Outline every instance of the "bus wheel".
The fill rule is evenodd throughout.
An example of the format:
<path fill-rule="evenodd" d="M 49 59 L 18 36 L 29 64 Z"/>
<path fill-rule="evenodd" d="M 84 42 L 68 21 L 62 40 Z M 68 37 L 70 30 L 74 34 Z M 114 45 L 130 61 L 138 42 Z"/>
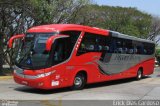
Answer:
<path fill-rule="evenodd" d="M 86 78 L 84 74 L 80 73 L 76 75 L 74 79 L 73 86 L 71 88 L 74 90 L 79 90 L 83 89 L 84 85 L 85 87 L 86 82 Z"/>
<path fill-rule="evenodd" d="M 137 75 L 136 79 L 139 80 L 142 78 L 143 74 L 142 69 L 139 69 L 137 73 Z"/>

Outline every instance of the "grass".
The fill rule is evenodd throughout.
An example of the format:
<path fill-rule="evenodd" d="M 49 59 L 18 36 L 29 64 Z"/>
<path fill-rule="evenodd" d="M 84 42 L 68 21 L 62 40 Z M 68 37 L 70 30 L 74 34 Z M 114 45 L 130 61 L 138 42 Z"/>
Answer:
<path fill-rule="evenodd" d="M 0 80 L 5 80 L 12 79 L 14 77 L 12 76 L 0 76 Z"/>

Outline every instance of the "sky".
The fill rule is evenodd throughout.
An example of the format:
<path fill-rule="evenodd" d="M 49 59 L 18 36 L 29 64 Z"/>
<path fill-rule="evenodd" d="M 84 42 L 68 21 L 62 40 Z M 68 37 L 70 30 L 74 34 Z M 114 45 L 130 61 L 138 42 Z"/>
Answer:
<path fill-rule="evenodd" d="M 93 0 L 93 3 L 96 3 L 100 5 L 116 6 L 127 7 L 135 7 L 139 10 L 143 12 L 149 13 L 149 14 L 160 17 L 160 0 Z"/>

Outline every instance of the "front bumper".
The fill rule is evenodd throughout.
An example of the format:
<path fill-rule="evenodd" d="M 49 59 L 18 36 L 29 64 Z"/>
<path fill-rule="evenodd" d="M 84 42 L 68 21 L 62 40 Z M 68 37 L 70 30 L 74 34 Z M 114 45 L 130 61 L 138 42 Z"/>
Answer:
<path fill-rule="evenodd" d="M 28 86 L 35 88 L 42 89 L 51 89 L 60 88 L 66 86 L 63 80 L 64 79 L 60 79 L 60 74 L 56 74 L 56 70 L 50 71 L 45 73 L 45 70 L 34 71 L 30 70 L 24 70 L 16 66 L 15 66 L 14 70 L 14 74 L 13 74 L 15 82 L 19 84 L 25 85 Z"/>
<path fill-rule="evenodd" d="M 15 73 L 14 74 L 14 79 L 16 83 L 28 86 L 35 88 L 42 89 L 51 89 L 52 87 L 51 88 L 51 83 L 50 76 L 45 77 L 41 78 L 33 79 L 25 78 L 25 75 L 19 75 Z"/>

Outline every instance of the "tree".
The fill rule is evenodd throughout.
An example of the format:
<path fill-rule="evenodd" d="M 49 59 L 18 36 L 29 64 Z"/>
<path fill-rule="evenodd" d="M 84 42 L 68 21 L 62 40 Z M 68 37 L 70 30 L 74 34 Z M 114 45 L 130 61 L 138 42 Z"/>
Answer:
<path fill-rule="evenodd" d="M 95 27 L 117 31 L 122 33 L 139 37 L 144 38 L 146 38 L 150 31 L 152 16 L 145 13 L 139 11 L 135 8 L 114 7 L 109 6 L 89 5 L 88 5 L 84 7 L 78 13 L 76 18 L 75 16 L 76 23 L 87 25 Z"/>
<path fill-rule="evenodd" d="M 3 53 L 2 49 L 3 51 L 2 46 L 3 39 L 2 38 L 2 34 L 0 32 L 0 75 L 3 75 L 3 69 L 2 71 L 3 66 L 2 68 L 3 64 L 3 58 L 2 60 L 3 55 L 1 54 Z"/>
<path fill-rule="evenodd" d="M 158 17 L 153 17 L 152 19 L 151 30 L 148 36 L 148 39 L 153 40 L 157 37 L 156 36 L 160 34 L 160 18 Z M 157 39 L 156 41 L 157 43 L 160 39 Z"/>
<path fill-rule="evenodd" d="M 25 33 L 27 29 L 31 27 L 36 25 L 58 23 L 67 23 L 76 15 L 77 11 L 83 7 L 83 6 L 88 4 L 89 2 L 89 0 L 26 0 L 28 1 L 22 0 L 0 0 L 0 27 L 0 53 L 0 73 L 2 69 L 3 62 L 7 62 L 11 67 L 14 63 L 12 60 L 15 60 L 14 57 L 16 53 L 17 47 L 11 50 L 8 48 L 7 47 L 7 42 L 10 37 L 16 34 L 18 34 Z M 2 59 L 3 60 L 5 61 L 2 62 Z"/>

